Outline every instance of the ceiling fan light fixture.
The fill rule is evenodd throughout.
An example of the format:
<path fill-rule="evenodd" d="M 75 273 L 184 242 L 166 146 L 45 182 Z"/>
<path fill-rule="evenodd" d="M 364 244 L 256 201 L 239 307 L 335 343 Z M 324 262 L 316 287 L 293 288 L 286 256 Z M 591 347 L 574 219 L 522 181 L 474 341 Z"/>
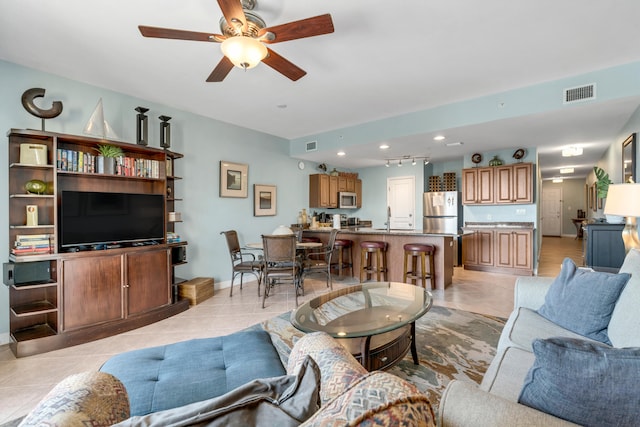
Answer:
<path fill-rule="evenodd" d="M 253 38 L 245 36 L 228 37 L 221 45 L 221 49 L 224 55 L 236 66 L 245 70 L 253 68 L 261 62 L 267 55 L 267 48 L 260 42 Z"/>

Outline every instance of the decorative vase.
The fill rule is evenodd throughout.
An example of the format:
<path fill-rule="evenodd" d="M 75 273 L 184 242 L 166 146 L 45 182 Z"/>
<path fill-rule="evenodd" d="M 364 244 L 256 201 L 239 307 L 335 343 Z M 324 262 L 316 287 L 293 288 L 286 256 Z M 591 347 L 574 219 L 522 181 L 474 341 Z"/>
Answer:
<path fill-rule="evenodd" d="M 104 157 L 104 174 L 111 174 L 111 175 L 115 174 L 115 168 L 116 164 L 115 159 L 114 157 Z"/>
<path fill-rule="evenodd" d="M 43 181 L 35 179 L 28 181 L 25 185 L 25 189 L 27 193 L 36 194 L 45 194 L 47 188 L 47 184 Z"/>
<path fill-rule="evenodd" d="M 339 173 L 336 169 L 335 167 L 330 173 L 331 176 L 338 176 L 339 174 Z"/>
<path fill-rule="evenodd" d="M 304 225 L 306 225 L 308 220 L 307 213 L 305 208 L 303 208 L 301 212 L 301 223 Z"/>
<path fill-rule="evenodd" d="M 489 166 L 500 166 L 504 163 L 503 162 L 496 154 L 489 162 Z"/>

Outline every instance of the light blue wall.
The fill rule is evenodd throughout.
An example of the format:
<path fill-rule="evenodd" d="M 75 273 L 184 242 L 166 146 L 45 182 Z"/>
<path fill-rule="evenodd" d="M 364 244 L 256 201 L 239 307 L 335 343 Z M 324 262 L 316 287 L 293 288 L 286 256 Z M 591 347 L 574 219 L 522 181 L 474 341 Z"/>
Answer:
<path fill-rule="evenodd" d="M 258 241 L 262 233 L 269 233 L 280 224 L 290 224 L 296 221 L 297 212 L 308 205 L 308 175 L 315 172 L 315 165 L 311 164 L 301 172 L 297 166 L 298 161 L 289 157 L 287 141 L 273 136 L 249 130 L 78 82 L 0 61 L 0 128 L 5 132 L 12 128 L 23 129 L 40 129 L 40 120 L 26 112 L 21 104 L 21 94 L 29 88 L 41 87 L 46 89 L 46 97 L 36 100 L 36 104 L 46 108 L 55 100 L 63 101 L 63 114 L 46 122 L 46 130 L 56 132 L 80 135 L 99 98 L 103 99 L 105 117 L 122 141 L 133 142 L 135 138 L 135 106 L 148 107 L 150 146 L 159 147 L 159 114 L 171 116 L 172 150 L 184 153 L 186 157 L 176 163 L 176 174 L 185 178 L 177 182 L 177 192 L 184 200 L 179 208 L 183 214 L 184 223 L 177 225 L 177 230 L 188 242 L 188 264 L 177 268 L 178 276 L 190 278 L 199 276 L 214 277 L 217 286 L 229 280 L 230 262 L 225 242 L 219 231 L 233 228 L 238 230 L 241 242 Z M 220 160 L 247 163 L 249 167 L 249 197 L 245 199 L 219 198 L 219 164 Z M 4 201 L 0 214 L 0 260 L 7 260 L 9 255 L 7 193 L 8 186 L 7 139 L 2 136 L 0 144 L 3 154 L 0 163 L 0 200 Z M 273 217 L 253 217 L 253 186 L 255 184 L 273 184 L 277 186 L 277 215 Z M 8 288 L 0 285 L 0 343 L 7 342 L 9 329 Z"/>

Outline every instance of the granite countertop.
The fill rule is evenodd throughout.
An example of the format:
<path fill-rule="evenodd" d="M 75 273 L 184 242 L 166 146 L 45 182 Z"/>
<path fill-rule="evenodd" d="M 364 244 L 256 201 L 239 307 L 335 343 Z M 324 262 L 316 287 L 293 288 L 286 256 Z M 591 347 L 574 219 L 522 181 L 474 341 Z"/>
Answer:
<path fill-rule="evenodd" d="M 347 228 L 341 228 L 341 231 L 355 234 L 398 235 L 410 235 L 433 236 L 456 236 L 458 235 L 447 233 L 434 233 L 422 230 L 423 229 L 391 229 L 391 231 L 387 231 L 386 228 L 382 229 L 367 227 L 349 227 Z M 330 227 L 322 227 L 314 229 L 305 229 L 305 231 L 314 232 L 324 232 L 328 233 L 333 229 Z"/>
<path fill-rule="evenodd" d="M 526 229 L 533 229 L 534 227 L 532 222 L 466 222 L 463 230 L 467 228 L 471 228 L 475 229 L 480 228 L 503 228 Z"/>

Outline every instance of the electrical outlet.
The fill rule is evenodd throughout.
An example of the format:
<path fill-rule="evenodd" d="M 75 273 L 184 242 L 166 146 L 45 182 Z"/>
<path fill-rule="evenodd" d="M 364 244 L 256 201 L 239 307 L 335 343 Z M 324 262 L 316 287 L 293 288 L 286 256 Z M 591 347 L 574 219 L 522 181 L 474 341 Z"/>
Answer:
<path fill-rule="evenodd" d="M 492 215 L 491 214 L 487 214 L 487 220 L 492 220 Z"/>
<path fill-rule="evenodd" d="M 526 210 L 523 208 L 518 208 L 520 209 L 516 209 L 516 215 L 524 215 L 526 214 Z"/>

